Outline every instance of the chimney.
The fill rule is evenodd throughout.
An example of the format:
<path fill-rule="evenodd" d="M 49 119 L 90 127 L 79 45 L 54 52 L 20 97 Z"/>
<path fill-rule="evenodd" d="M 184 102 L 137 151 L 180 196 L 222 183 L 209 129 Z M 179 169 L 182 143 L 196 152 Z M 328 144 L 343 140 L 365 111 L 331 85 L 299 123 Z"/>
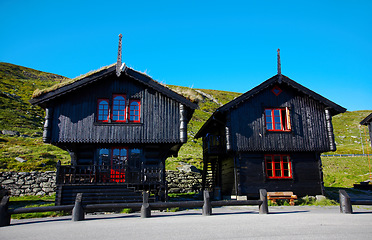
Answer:
<path fill-rule="evenodd" d="M 122 62 L 121 56 L 122 52 L 122 34 L 119 34 L 119 41 L 118 52 L 116 68 L 116 74 L 119 78 L 120 74 L 121 76 Z"/>
<path fill-rule="evenodd" d="M 278 47 L 277 52 L 277 67 L 278 75 L 281 75 L 281 65 L 280 54 L 280 50 Z"/>

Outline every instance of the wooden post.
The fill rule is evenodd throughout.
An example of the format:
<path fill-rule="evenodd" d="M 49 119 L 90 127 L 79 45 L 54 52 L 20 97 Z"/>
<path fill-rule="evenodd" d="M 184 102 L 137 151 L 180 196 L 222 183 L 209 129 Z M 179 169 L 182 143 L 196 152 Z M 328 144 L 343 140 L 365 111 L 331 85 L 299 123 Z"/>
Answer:
<path fill-rule="evenodd" d="M 151 211 L 150 206 L 148 202 L 149 198 L 149 193 L 145 191 L 143 193 L 143 203 L 141 209 L 141 218 L 147 218 L 151 217 Z"/>
<path fill-rule="evenodd" d="M 72 221 L 80 221 L 85 219 L 84 208 L 83 210 L 82 201 L 83 193 L 77 193 L 75 203 L 75 205 L 72 211 Z"/>
<path fill-rule="evenodd" d="M 353 212 L 350 198 L 346 191 L 344 190 L 339 190 L 339 194 L 340 208 L 340 212 L 343 213 L 348 214 L 352 214 Z"/>
<path fill-rule="evenodd" d="M 8 213 L 9 200 L 9 196 L 4 196 L 1 201 L 0 206 L 0 227 L 7 226 L 11 225 L 10 224 L 11 218 L 11 214 Z"/>
<path fill-rule="evenodd" d="M 210 200 L 210 196 L 209 191 L 205 190 L 203 191 L 204 201 L 204 202 L 202 210 L 202 215 L 207 216 L 212 215 L 212 209 Z"/>
<path fill-rule="evenodd" d="M 259 214 L 267 214 L 269 213 L 268 208 L 267 192 L 266 189 L 260 189 L 259 192 L 260 196 L 260 200 L 262 200 L 262 204 L 260 205 L 259 206 Z"/>

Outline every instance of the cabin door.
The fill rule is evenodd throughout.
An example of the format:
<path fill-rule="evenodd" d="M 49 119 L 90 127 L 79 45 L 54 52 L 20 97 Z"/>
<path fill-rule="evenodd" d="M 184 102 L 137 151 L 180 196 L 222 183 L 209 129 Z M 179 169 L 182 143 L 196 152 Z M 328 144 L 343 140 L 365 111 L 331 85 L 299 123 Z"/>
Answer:
<path fill-rule="evenodd" d="M 110 178 L 111 182 L 125 182 L 125 173 L 128 166 L 128 152 L 127 148 L 115 148 L 113 149 L 112 150 L 111 157 L 111 161 Z"/>

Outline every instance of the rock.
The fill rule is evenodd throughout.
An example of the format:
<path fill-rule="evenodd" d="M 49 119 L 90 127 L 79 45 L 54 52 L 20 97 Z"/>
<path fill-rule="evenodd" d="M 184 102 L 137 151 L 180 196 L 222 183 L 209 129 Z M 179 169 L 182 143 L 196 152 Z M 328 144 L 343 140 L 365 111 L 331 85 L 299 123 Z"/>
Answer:
<path fill-rule="evenodd" d="M 326 199 L 326 197 L 322 195 L 316 195 L 316 197 L 315 197 L 317 201 L 320 201 Z"/>
<path fill-rule="evenodd" d="M 186 164 L 187 165 L 184 165 L 180 167 L 177 168 L 179 171 L 188 173 L 189 172 L 193 172 L 200 173 L 200 172 L 195 166 Z"/>
<path fill-rule="evenodd" d="M 15 183 L 14 182 L 14 180 L 12 179 L 6 179 L 8 180 L 4 180 L 2 183 L 2 185 L 11 184 Z"/>
<path fill-rule="evenodd" d="M 2 134 L 12 136 L 20 136 L 20 133 L 18 131 L 4 130 L 3 129 Z"/>
<path fill-rule="evenodd" d="M 24 159 L 19 157 L 16 157 L 15 160 L 22 163 L 28 161 Z"/>
<path fill-rule="evenodd" d="M 181 191 L 181 189 L 179 188 L 172 188 L 171 190 L 170 188 L 168 192 L 171 193 L 180 193 Z"/>
<path fill-rule="evenodd" d="M 36 196 L 41 196 L 45 195 L 45 192 L 43 191 L 41 191 L 37 193 Z"/>

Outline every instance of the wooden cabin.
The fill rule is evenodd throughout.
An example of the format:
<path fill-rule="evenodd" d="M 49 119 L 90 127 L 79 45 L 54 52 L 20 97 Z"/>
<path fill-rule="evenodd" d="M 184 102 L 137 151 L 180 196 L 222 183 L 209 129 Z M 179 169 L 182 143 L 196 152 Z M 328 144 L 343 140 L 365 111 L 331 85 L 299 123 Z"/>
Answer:
<path fill-rule="evenodd" d="M 324 193 L 323 184 L 321 153 L 336 150 L 332 124 L 332 116 L 346 111 L 346 109 L 323 97 L 283 75 L 278 70 L 278 74 L 216 110 L 195 136 L 203 139 L 203 188 L 214 191 L 216 197 L 237 195 L 252 198 L 258 197 L 258 193 L 261 188 L 271 191 L 291 191 L 299 197 L 307 195 L 316 195 Z"/>
<path fill-rule="evenodd" d="M 362 125 L 368 126 L 369 132 L 369 134 L 371 146 L 372 148 L 372 113 L 370 114 L 364 119 L 359 123 Z"/>
<path fill-rule="evenodd" d="M 89 74 L 66 85 L 47 90 L 33 97 L 30 102 L 45 109 L 46 113 L 43 137 L 44 142 L 52 144 L 69 152 L 71 159 L 71 165 L 65 166 L 58 164 L 57 169 L 56 205 L 72 204 L 77 192 L 83 192 L 84 203 L 106 203 L 115 202 L 138 201 L 142 200 L 140 191 L 144 190 L 152 192 L 158 199 L 164 199 L 166 189 L 165 172 L 165 159 L 170 156 L 176 156 L 180 148 L 187 140 L 187 125 L 197 105 L 142 73 L 117 63 Z"/>

